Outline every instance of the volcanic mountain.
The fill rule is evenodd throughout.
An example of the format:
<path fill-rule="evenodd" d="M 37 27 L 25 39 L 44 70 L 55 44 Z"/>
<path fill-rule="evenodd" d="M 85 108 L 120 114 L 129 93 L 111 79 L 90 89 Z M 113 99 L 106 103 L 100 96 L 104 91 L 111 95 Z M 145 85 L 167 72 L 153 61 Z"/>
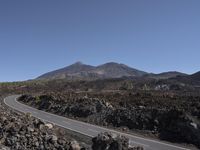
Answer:
<path fill-rule="evenodd" d="M 135 69 L 130 67 L 126 65 L 113 62 L 107 63 L 102 65 L 96 66 L 87 65 L 80 62 L 78 62 L 64 68 L 59 69 L 42 75 L 37 78 L 38 79 L 100 79 L 111 78 L 130 77 L 139 77 L 144 75 L 147 74 L 146 72 Z"/>
<path fill-rule="evenodd" d="M 76 63 L 60 69 L 46 73 L 38 77 L 37 79 L 45 79 L 49 80 L 54 79 L 66 79 L 71 80 L 75 79 L 88 80 L 100 79 L 117 78 L 123 78 L 121 77 L 128 78 L 136 78 L 141 77 L 145 78 L 162 79 L 166 79 L 180 77 L 181 80 L 184 76 L 184 79 L 190 77 L 190 78 L 199 79 L 200 77 L 200 72 L 196 73 L 192 75 L 188 75 L 180 72 L 174 71 L 164 72 L 159 74 L 149 73 L 133 68 L 130 67 L 124 64 L 117 63 L 113 62 L 106 63 L 98 66 L 93 66 L 81 63 L 82 62 L 76 62 Z"/>

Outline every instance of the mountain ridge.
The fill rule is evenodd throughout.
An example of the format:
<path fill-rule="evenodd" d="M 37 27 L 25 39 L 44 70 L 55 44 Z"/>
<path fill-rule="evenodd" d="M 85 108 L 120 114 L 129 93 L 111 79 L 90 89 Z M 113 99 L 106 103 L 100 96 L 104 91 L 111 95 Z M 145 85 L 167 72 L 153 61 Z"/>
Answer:
<path fill-rule="evenodd" d="M 92 66 L 90 65 L 84 64 L 81 62 L 76 62 L 76 63 L 60 69 L 46 73 L 38 77 L 37 79 L 63 79 L 67 78 L 70 79 L 76 78 L 81 79 L 87 79 L 92 78 L 90 79 L 109 78 L 119 78 L 125 76 L 141 76 L 147 74 L 147 72 L 146 72 L 132 68 L 126 65 L 120 63 L 110 62 L 100 65 L 96 66 Z"/>
<path fill-rule="evenodd" d="M 75 79 L 87 80 L 100 79 L 114 78 L 129 77 L 145 77 L 150 78 L 163 79 L 172 78 L 178 76 L 187 76 L 187 74 L 175 71 L 170 71 L 157 74 L 147 72 L 133 68 L 121 63 L 111 62 L 106 63 L 96 66 L 88 65 L 79 61 L 63 68 L 48 72 L 36 78 L 37 79 L 63 79 L 70 79 L 68 80 Z"/>

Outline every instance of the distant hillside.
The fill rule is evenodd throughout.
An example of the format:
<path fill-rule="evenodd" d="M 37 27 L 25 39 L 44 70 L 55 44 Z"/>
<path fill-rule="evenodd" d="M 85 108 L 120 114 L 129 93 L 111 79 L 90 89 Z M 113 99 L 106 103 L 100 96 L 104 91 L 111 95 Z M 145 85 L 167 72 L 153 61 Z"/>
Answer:
<path fill-rule="evenodd" d="M 190 76 L 190 77 L 192 80 L 196 80 L 200 81 L 200 71 L 191 75 Z"/>
<path fill-rule="evenodd" d="M 117 78 L 125 76 L 132 76 L 136 77 L 146 75 L 144 74 L 148 74 L 146 72 L 135 69 L 123 64 L 120 64 L 112 62 L 111 63 L 107 63 L 99 66 L 97 67 L 96 68 L 95 72 L 99 72 L 103 73 L 106 77 L 113 78 L 113 77 Z"/>
<path fill-rule="evenodd" d="M 165 72 L 158 74 L 147 74 L 146 76 L 150 78 L 159 79 L 166 79 L 173 78 L 179 76 L 187 76 L 187 74 L 175 71 L 168 71 L 170 72 Z"/>
<path fill-rule="evenodd" d="M 191 75 L 179 75 L 175 77 L 167 79 L 169 81 L 172 83 L 179 83 L 183 85 L 183 84 L 186 85 L 192 85 L 192 87 L 196 87 L 200 88 L 200 72 L 196 72 L 198 73 L 195 73 Z"/>
<path fill-rule="evenodd" d="M 146 72 L 135 69 L 127 66 L 123 64 L 120 64 L 112 62 L 108 63 L 98 66 L 97 67 L 88 65 L 78 62 L 64 68 L 53 71 L 42 75 L 37 78 L 38 79 L 98 79 L 111 78 L 130 77 L 138 77 L 147 74 Z"/>

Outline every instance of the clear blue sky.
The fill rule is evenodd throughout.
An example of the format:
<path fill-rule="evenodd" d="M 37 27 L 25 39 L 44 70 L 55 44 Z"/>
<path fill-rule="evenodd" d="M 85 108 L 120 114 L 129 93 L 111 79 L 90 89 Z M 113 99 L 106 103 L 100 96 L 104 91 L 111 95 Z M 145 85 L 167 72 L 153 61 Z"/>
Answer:
<path fill-rule="evenodd" d="M 158 73 L 165 71 L 175 70 L 187 73 L 193 73 L 200 70 L 200 0 L 0 0 L 0 81 L 11 81 L 24 80 L 34 78 L 46 72 L 66 66 L 77 61 L 81 61 L 87 64 L 96 65 L 112 61 L 123 63 L 135 68 L 150 72 Z"/>

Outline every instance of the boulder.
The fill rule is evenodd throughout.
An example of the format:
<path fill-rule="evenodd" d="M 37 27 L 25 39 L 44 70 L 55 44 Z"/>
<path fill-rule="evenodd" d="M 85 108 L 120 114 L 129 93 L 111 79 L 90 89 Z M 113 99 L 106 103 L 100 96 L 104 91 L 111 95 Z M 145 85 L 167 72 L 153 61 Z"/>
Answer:
<path fill-rule="evenodd" d="M 71 141 L 70 144 L 70 149 L 68 150 L 80 150 L 81 148 L 78 142 L 74 140 L 75 141 Z"/>
<path fill-rule="evenodd" d="M 129 147 L 129 139 L 123 136 L 110 133 L 106 132 L 105 133 L 101 133 L 97 135 L 99 136 L 93 138 L 92 141 L 93 142 L 92 146 L 92 150 L 131 150 L 137 147 Z"/>
<path fill-rule="evenodd" d="M 52 129 L 53 127 L 53 125 L 49 123 L 46 123 L 45 126 L 46 127 L 49 129 Z"/>

